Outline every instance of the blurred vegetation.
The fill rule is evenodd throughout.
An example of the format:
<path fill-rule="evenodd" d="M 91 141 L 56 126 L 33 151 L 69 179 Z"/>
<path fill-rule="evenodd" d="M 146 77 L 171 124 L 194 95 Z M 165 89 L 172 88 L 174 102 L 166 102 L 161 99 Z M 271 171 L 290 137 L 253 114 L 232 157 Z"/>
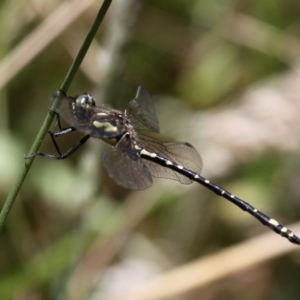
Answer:
<path fill-rule="evenodd" d="M 95 95 L 97 100 L 123 110 L 134 96 L 138 85 L 144 85 L 153 96 L 160 121 L 162 140 L 184 140 L 193 144 L 203 156 L 205 176 L 284 223 L 295 221 L 300 217 L 300 169 L 297 119 L 300 114 L 297 74 L 299 67 L 300 39 L 300 2 L 288 0 L 284 1 L 206 0 L 199 1 L 115 0 L 69 92 L 72 96 L 87 91 Z M 117 185 L 109 178 L 101 166 L 100 153 L 105 143 L 91 139 L 83 149 L 66 161 L 53 161 L 37 157 L 0 236 L 0 299 L 108 299 L 165 271 L 268 231 L 253 218 L 196 184 L 185 186 L 169 180 L 155 179 L 152 187 L 143 191 L 128 191 Z M 59 88 L 99 8 L 99 1 L 89 4 L 72 20 L 72 11 L 81 1 L 69 1 L 70 9 L 53 24 L 53 31 L 62 26 L 63 30 L 54 37 L 48 32 L 44 32 L 39 41 L 45 43 L 31 59 L 26 60 L 39 44 L 31 44 L 27 52 L 21 47 L 41 25 L 68 3 L 54 0 L 40 1 L 27 1 L 5 0 L 0 3 L 0 59 L 0 201 L 2 205 L 24 161 L 23 154 L 27 153 L 47 113 L 51 94 Z M 300 275 L 299 258 L 295 253 L 272 260 L 198 290 L 193 290 L 171 299 L 299 299 L 300 289 L 297 279 Z M 67 149 L 81 137 L 80 132 L 60 139 L 61 149 Z M 53 154 L 55 149 L 47 136 L 40 151 Z M 290 110 L 276 109 L 279 97 Z M 274 111 L 265 106 L 267 100 L 274 104 Z M 276 236 L 276 245 L 287 241 Z M 256 102 L 248 101 L 254 90 Z M 255 128 L 259 122 L 265 124 L 260 131 Z M 62 23 L 70 19 L 70 24 L 64 28 Z M 270 139 L 266 143 L 265 132 L 269 133 Z"/>

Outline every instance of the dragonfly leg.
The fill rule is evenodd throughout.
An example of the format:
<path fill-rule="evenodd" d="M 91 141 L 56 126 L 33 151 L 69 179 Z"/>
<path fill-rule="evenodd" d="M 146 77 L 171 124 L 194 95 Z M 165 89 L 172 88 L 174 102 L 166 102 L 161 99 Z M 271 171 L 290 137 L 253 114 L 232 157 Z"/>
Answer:
<path fill-rule="evenodd" d="M 54 146 L 59 156 L 52 155 L 43 153 L 38 151 L 32 155 L 26 156 L 25 155 L 25 159 L 28 159 L 36 156 L 37 155 L 42 156 L 47 158 L 59 160 L 67 158 L 73 154 L 75 152 L 88 140 L 90 136 L 88 135 L 85 136 L 80 140 L 77 143 L 64 153 L 61 153 L 61 152 L 58 145 L 56 141 L 56 138 L 70 133 L 77 130 L 75 127 L 62 128 L 60 121 L 60 115 L 55 112 L 54 112 L 56 115 L 56 119 L 54 127 L 54 132 L 48 131 L 48 133 L 50 136 Z M 57 130 L 57 126 L 59 130 L 58 132 Z"/>
<path fill-rule="evenodd" d="M 53 137 L 57 137 L 68 134 L 69 133 L 78 130 L 74 127 L 72 127 L 62 128 L 60 120 L 60 117 L 58 113 L 54 111 L 51 111 L 56 114 L 56 118 L 54 126 L 54 131 L 53 133 L 49 131 L 48 132 L 49 134 L 55 136 Z M 59 130 L 56 129 L 58 128 Z"/>
<path fill-rule="evenodd" d="M 50 155 L 52 154 L 47 154 L 40 152 L 39 151 L 31 155 L 27 156 L 25 156 L 25 159 L 28 159 L 34 157 L 38 155 L 39 156 L 45 157 L 50 159 L 59 160 L 65 159 L 69 157 L 77 151 L 80 147 L 86 143 L 86 141 L 90 138 L 90 134 L 85 136 L 81 139 L 74 145 L 64 153 L 61 153 L 61 152 L 55 140 L 55 137 L 53 133 L 49 132 L 55 147 L 59 155 L 60 156 Z"/>

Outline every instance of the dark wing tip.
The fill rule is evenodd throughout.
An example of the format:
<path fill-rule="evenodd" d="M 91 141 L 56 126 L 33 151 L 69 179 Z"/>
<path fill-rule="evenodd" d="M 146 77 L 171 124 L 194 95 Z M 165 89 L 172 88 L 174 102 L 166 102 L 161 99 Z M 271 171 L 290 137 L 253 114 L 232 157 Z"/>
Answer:
<path fill-rule="evenodd" d="M 192 144 L 191 144 L 187 142 L 183 143 L 185 144 L 185 146 L 195 149 Z"/>

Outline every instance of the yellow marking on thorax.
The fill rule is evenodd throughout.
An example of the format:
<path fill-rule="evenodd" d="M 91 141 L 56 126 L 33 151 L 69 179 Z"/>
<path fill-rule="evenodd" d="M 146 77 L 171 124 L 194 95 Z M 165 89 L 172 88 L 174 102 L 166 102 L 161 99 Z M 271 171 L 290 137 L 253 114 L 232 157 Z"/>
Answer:
<path fill-rule="evenodd" d="M 94 121 L 93 123 L 93 127 L 94 125 L 97 129 L 98 128 L 104 127 L 106 132 L 115 132 L 117 131 L 117 127 L 112 125 L 108 122 L 104 122 Z"/>

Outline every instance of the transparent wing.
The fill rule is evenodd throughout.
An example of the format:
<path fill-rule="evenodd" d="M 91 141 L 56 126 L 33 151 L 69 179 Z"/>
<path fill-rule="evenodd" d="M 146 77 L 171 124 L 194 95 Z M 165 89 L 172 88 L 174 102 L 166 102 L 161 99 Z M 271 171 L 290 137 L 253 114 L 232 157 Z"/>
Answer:
<path fill-rule="evenodd" d="M 173 156 L 173 161 L 182 166 L 197 173 L 197 174 L 201 174 L 203 163 L 201 157 L 197 151 L 192 145 L 188 143 L 176 142 L 171 142 L 167 143 L 163 143 L 164 145 L 167 149 L 168 153 L 173 154 L 169 156 L 172 158 Z"/>
<path fill-rule="evenodd" d="M 202 160 L 200 156 L 196 150 L 193 146 L 187 143 L 177 143 L 179 142 L 164 143 L 159 140 L 155 139 L 151 137 L 140 135 L 139 137 L 139 141 L 146 150 L 168 159 L 175 163 L 195 172 L 200 174 L 202 169 Z M 144 164 L 146 165 L 150 172 L 152 176 L 156 177 L 165 178 L 176 180 L 183 184 L 191 184 L 193 181 L 181 174 L 171 169 L 162 166 L 148 160 L 144 160 Z"/>
<path fill-rule="evenodd" d="M 120 185 L 126 188 L 131 189 L 138 190 L 145 189 L 152 185 L 152 177 L 142 159 L 136 156 L 134 160 L 128 152 L 123 152 L 116 148 L 103 152 L 101 156 L 103 164 L 110 177 L 114 180 Z"/>
<path fill-rule="evenodd" d="M 154 105 L 151 98 L 149 94 L 145 88 L 139 85 L 135 99 L 130 102 L 128 107 L 126 111 L 129 118 L 131 122 L 135 129 L 145 130 L 159 133 L 159 124 Z"/>
<path fill-rule="evenodd" d="M 60 103 L 56 110 L 56 113 L 58 113 L 60 117 L 61 117 L 71 126 L 75 128 L 78 122 L 74 116 L 74 115 L 72 107 L 72 103 L 76 102 L 75 101 L 75 98 L 70 96 L 61 96 Z M 52 98 L 52 100 L 54 100 L 59 96 L 56 94 L 54 94 Z M 88 120 L 86 120 L 87 125 L 88 124 Z"/>

